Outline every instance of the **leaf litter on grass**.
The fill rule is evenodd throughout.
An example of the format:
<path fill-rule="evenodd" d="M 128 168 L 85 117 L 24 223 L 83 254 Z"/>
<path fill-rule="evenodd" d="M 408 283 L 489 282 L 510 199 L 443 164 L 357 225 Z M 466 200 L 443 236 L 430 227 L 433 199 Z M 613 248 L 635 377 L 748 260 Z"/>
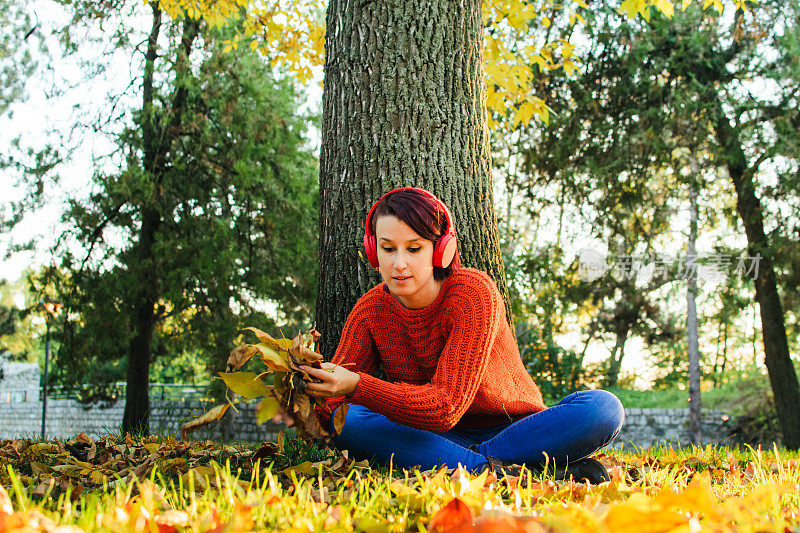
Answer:
<path fill-rule="evenodd" d="M 430 531 L 444 532 L 557 531 L 571 532 L 712 531 L 771 531 L 800 532 L 800 467 L 795 456 L 758 450 L 742 452 L 721 448 L 668 449 L 629 454 L 612 452 L 598 455 L 612 474 L 612 480 L 598 485 L 555 480 L 524 470 L 518 478 L 487 472 L 475 476 L 462 468 L 419 471 L 375 468 L 344 453 L 325 449 L 299 453 L 300 439 L 258 445 L 222 444 L 211 441 L 181 442 L 171 439 L 108 437 L 94 440 L 82 435 L 68 441 L 36 442 L 26 438 L 1 443 L 0 531 L 40 531 L 65 533 L 93 530 L 135 532 L 286 530 L 291 531 Z"/>

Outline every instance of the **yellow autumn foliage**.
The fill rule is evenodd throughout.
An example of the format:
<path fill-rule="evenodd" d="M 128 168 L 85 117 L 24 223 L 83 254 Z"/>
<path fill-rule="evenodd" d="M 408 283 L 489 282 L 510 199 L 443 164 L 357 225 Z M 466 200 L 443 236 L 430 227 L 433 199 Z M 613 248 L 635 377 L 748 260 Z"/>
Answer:
<path fill-rule="evenodd" d="M 555 15 L 563 11 L 572 26 L 584 22 L 581 11 L 589 9 L 584 0 L 562 2 L 554 0 L 485 0 L 482 7 L 483 22 L 486 29 L 484 48 L 486 87 L 486 105 L 489 112 L 489 127 L 510 129 L 526 125 L 535 118 L 547 123 L 551 112 L 541 95 L 536 94 L 535 80 L 561 68 L 569 76 L 580 70 L 580 59 L 573 55 L 575 45 L 561 38 L 533 46 L 537 30 L 549 28 Z M 188 17 L 205 20 L 212 27 L 222 26 L 230 20 L 243 18 L 243 32 L 225 43 L 227 51 L 236 51 L 241 45 L 261 52 L 271 63 L 305 84 L 311 80 L 313 68 L 321 66 L 324 61 L 326 3 L 322 0 L 276 0 L 271 2 L 240 0 L 158 0 L 159 6 L 172 18 Z M 677 2 L 684 11 L 693 0 L 620 0 L 619 11 L 631 18 L 640 16 L 649 21 L 652 10 L 657 10 L 672 18 Z M 722 0 L 703 0 L 702 9 L 714 9 L 721 15 L 725 7 Z M 734 9 L 745 9 L 745 0 L 727 0 Z"/>

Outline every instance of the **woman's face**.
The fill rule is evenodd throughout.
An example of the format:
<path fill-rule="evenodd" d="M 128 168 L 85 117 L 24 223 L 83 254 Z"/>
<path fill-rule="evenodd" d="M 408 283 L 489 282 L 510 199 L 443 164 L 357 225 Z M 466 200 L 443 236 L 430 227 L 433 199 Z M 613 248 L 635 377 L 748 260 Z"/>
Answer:
<path fill-rule="evenodd" d="M 421 237 L 402 221 L 391 215 L 379 217 L 376 222 L 377 253 L 380 273 L 390 292 L 394 296 L 408 309 L 420 309 L 433 302 L 437 297 L 442 284 L 433 278 L 433 243 Z"/>

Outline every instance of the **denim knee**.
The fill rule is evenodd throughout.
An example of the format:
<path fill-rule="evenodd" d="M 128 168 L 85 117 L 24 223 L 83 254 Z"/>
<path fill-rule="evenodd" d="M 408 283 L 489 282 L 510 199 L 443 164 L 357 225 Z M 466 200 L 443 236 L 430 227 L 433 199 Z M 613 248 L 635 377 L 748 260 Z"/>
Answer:
<path fill-rule="evenodd" d="M 623 406 L 619 399 L 612 393 L 604 390 L 596 390 L 592 391 L 585 391 L 592 393 L 592 403 L 596 410 L 597 415 L 596 419 L 597 431 L 608 436 L 606 444 L 615 438 L 619 432 L 624 422 L 625 415 Z"/>

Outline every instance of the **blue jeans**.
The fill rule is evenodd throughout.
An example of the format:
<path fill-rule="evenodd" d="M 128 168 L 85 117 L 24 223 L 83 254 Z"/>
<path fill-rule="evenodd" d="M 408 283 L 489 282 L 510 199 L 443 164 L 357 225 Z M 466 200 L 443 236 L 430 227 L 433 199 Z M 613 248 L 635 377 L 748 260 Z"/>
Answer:
<path fill-rule="evenodd" d="M 459 463 L 470 471 L 477 472 L 489 467 L 488 457 L 530 466 L 544 465 L 547 456 L 558 465 L 589 456 L 613 440 L 624 422 L 624 411 L 621 402 L 611 393 L 599 389 L 572 393 L 556 405 L 517 421 L 490 427 L 474 429 L 453 429 L 440 433 L 413 428 L 390 421 L 387 417 L 356 404 L 349 405 L 342 433 L 332 438 L 332 442 L 338 449 L 347 449 L 357 460 L 370 459 L 388 467 L 390 460 L 394 467 L 410 469 L 418 465 L 424 470 L 443 465 L 455 468 Z M 329 431 L 334 434 L 332 417 Z"/>

